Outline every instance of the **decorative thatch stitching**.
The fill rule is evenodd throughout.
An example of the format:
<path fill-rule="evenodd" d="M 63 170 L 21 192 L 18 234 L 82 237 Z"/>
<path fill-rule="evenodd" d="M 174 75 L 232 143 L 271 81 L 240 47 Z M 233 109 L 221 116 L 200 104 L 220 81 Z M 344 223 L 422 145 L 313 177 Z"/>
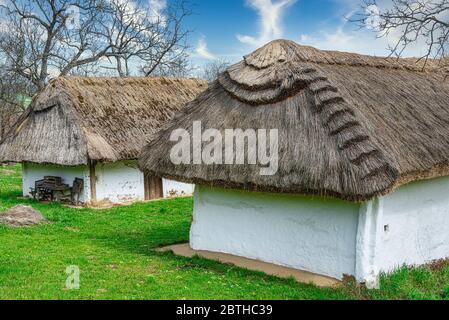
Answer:
<path fill-rule="evenodd" d="M 389 179 L 385 184 L 393 184 L 397 176 L 396 171 L 387 161 L 380 150 L 370 142 L 370 136 L 363 131 L 361 123 L 356 118 L 355 111 L 351 108 L 340 94 L 338 88 L 331 83 L 317 69 L 310 66 L 308 74 L 313 78 L 310 82 L 307 88 L 314 99 L 310 102 L 315 108 L 316 113 L 321 117 L 322 125 L 329 129 L 329 135 L 334 137 L 339 152 L 353 164 L 361 169 L 366 171 L 369 166 L 361 167 L 365 163 L 377 163 L 367 172 L 363 172 L 361 180 L 367 180 L 388 172 Z M 351 149 L 358 151 L 350 153 Z"/>
<path fill-rule="evenodd" d="M 360 122 L 356 119 L 355 112 L 346 102 L 344 98 L 339 94 L 338 88 L 329 81 L 327 77 L 314 66 L 303 62 L 298 69 L 287 57 L 293 55 L 275 43 L 270 49 L 258 51 L 244 59 L 245 64 L 238 64 L 239 68 L 245 72 L 245 68 L 255 69 L 259 72 L 264 69 L 268 69 L 274 65 L 278 64 L 277 69 L 286 70 L 284 79 L 272 80 L 278 76 L 271 74 L 271 79 L 253 86 L 243 82 L 238 82 L 232 78 L 229 70 L 224 72 L 219 78 L 219 82 L 228 93 L 240 101 L 256 106 L 264 104 L 273 104 L 295 95 L 302 90 L 307 90 L 312 98 L 309 104 L 314 106 L 315 111 L 321 118 L 322 125 L 328 129 L 330 136 L 334 137 L 337 148 L 341 154 L 353 164 L 362 169 L 361 179 L 366 180 L 387 172 L 396 172 L 387 162 L 381 151 L 372 145 L 369 135 L 363 132 Z M 356 145 L 360 146 L 355 153 L 346 152 Z M 393 174 L 385 183 L 392 183 L 395 177 Z M 362 164 L 371 162 L 369 167 Z M 231 68 L 231 72 L 237 69 Z"/>

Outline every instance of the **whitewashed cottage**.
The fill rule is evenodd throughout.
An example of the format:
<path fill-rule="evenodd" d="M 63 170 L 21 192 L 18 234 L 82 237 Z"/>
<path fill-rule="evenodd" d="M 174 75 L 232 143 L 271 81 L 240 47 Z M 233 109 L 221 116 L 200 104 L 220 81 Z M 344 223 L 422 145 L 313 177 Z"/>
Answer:
<path fill-rule="evenodd" d="M 425 67 L 414 59 L 391 59 L 339 52 L 330 52 L 302 46 L 290 41 L 278 40 L 264 46 L 229 68 L 194 101 L 178 113 L 176 117 L 146 148 L 140 160 L 140 167 L 149 174 L 196 184 L 190 242 L 192 249 L 225 253 L 259 260 L 341 279 L 346 275 L 353 275 L 359 281 L 376 287 L 380 272 L 390 272 L 403 265 L 418 265 L 449 257 L 449 78 L 437 61 L 429 61 Z M 224 134 L 226 129 L 278 129 L 278 169 L 274 175 L 260 175 L 261 164 L 188 164 L 176 165 L 169 159 L 170 149 L 176 144 L 168 139 L 174 129 L 182 128 L 192 133 L 193 121 L 201 121 L 202 129 L 217 129 Z M 198 145 L 211 151 L 210 140 Z M 254 160 L 256 147 L 248 150 L 248 155 Z"/>
<path fill-rule="evenodd" d="M 61 178 L 63 183 L 71 186 L 76 178 L 84 180 L 80 201 L 93 204 L 104 202 L 119 203 L 190 194 L 194 191 L 192 185 L 145 175 L 138 169 L 137 160 L 140 150 L 158 130 L 179 110 L 208 86 L 205 82 L 191 79 L 159 78 L 89 78 L 65 77 L 52 80 L 46 88 L 35 97 L 31 105 L 12 129 L 0 143 L 0 162 L 20 162 L 23 167 L 23 195 L 28 196 L 35 187 L 35 183 L 47 176 Z"/>

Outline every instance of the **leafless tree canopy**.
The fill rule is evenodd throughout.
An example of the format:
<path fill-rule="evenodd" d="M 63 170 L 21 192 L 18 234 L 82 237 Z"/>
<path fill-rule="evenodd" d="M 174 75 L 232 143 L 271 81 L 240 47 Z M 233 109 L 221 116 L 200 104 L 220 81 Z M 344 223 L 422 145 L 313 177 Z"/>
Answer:
<path fill-rule="evenodd" d="M 26 107 L 29 98 L 34 90 L 34 86 L 26 80 L 7 70 L 5 66 L 1 66 L 0 69 L 0 140 L 13 124 Z"/>
<path fill-rule="evenodd" d="M 75 75 L 90 76 L 96 74 L 112 76 L 130 76 L 138 73 L 147 76 L 161 75 L 174 76 L 185 76 L 188 71 L 187 38 L 189 31 L 184 28 L 185 19 L 191 14 L 186 0 L 171 1 L 167 4 L 155 1 L 123 0 L 0 0 L 0 139 L 26 106 L 21 99 L 32 97 L 37 90 L 41 90 L 50 79 L 58 76 Z"/>
<path fill-rule="evenodd" d="M 379 11 L 375 0 L 364 0 L 361 8 L 365 11 L 357 21 L 364 26 L 370 26 L 382 36 L 392 35 L 397 39 L 390 48 L 391 54 L 398 57 L 402 56 L 405 50 L 413 44 L 424 44 L 426 48 L 425 53 L 420 57 L 426 60 L 430 58 L 443 58 L 447 56 L 447 52 L 449 41 L 449 0 L 392 0 L 392 7 L 383 11 Z"/>
<path fill-rule="evenodd" d="M 215 81 L 218 77 L 220 73 L 224 72 L 231 64 L 229 61 L 223 59 L 219 59 L 211 62 L 205 65 L 202 75 L 202 78 L 210 82 L 211 82 Z"/>
<path fill-rule="evenodd" d="M 138 5 L 133 0 L 109 0 L 109 15 L 107 20 L 102 23 L 103 37 L 111 48 L 111 56 L 115 62 L 115 68 L 120 76 L 129 76 L 132 69 L 137 69 L 147 76 L 158 74 L 176 75 L 183 72 L 187 65 L 188 56 L 186 52 L 188 31 L 183 28 L 184 21 L 191 13 L 185 1 L 181 1 L 170 3 L 161 11 L 151 7 Z"/>
<path fill-rule="evenodd" d="M 104 12 L 101 1 L 93 0 L 7 0 L 2 7 L 2 26 L 0 42 L 0 49 L 10 67 L 11 71 L 30 81 L 39 89 L 43 87 L 51 71 L 60 75 L 67 75 L 73 68 L 95 62 L 107 53 L 108 48 L 101 45 L 97 35 L 97 24 Z"/>
<path fill-rule="evenodd" d="M 184 0 L 157 10 L 147 6 L 142 6 L 133 0 L 5 0 L 1 7 L 0 54 L 4 57 L 11 71 L 34 84 L 38 90 L 43 88 L 48 78 L 73 73 L 82 74 L 104 66 L 115 69 L 120 76 L 130 75 L 132 69 L 142 71 L 148 76 L 160 69 L 178 68 L 182 59 L 186 59 L 186 39 L 188 32 L 183 28 L 184 20 L 190 13 Z"/>

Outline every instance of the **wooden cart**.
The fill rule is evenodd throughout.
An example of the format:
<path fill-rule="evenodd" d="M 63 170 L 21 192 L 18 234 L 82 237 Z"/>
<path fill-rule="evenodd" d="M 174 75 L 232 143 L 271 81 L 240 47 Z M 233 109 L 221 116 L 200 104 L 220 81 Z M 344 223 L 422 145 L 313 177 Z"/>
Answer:
<path fill-rule="evenodd" d="M 78 204 L 81 193 L 84 187 L 84 183 L 83 179 L 77 178 L 73 181 L 73 185 L 71 188 L 68 184 L 64 184 L 61 177 L 49 176 L 45 176 L 44 179 L 35 182 L 35 187 L 31 189 L 31 194 L 35 200 L 42 201 L 54 201 L 61 202 L 59 201 L 69 200 L 71 203 Z"/>

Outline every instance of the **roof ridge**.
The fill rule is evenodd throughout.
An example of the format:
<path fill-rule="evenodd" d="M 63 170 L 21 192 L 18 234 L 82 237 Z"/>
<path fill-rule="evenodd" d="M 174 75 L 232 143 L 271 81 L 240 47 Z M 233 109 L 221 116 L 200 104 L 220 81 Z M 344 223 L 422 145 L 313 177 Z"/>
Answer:
<path fill-rule="evenodd" d="M 91 77 L 79 76 L 60 76 L 50 80 L 49 83 L 60 82 L 64 83 L 64 81 L 78 81 L 82 80 L 94 82 L 97 81 L 108 81 L 106 80 L 115 81 L 152 81 L 150 80 L 157 81 L 172 81 L 177 82 L 175 81 L 188 82 L 196 82 L 200 83 L 207 82 L 206 80 L 190 77 L 190 78 L 175 77 L 165 76 L 151 77 L 133 76 L 121 77 L 117 76 L 113 77 L 105 76 L 95 76 Z"/>
<path fill-rule="evenodd" d="M 267 68 L 277 63 L 282 63 L 286 61 L 292 61 L 319 64 L 351 66 L 360 66 L 396 70 L 406 70 L 414 72 L 445 72 L 442 69 L 449 67 L 449 59 L 430 59 L 424 60 L 416 57 L 402 58 L 397 58 L 386 56 L 373 56 L 359 53 L 331 50 L 323 50 L 312 46 L 299 44 L 290 40 L 279 39 L 270 42 L 248 55 L 244 56 L 244 60 L 247 65 L 251 67 L 259 70 Z"/>

